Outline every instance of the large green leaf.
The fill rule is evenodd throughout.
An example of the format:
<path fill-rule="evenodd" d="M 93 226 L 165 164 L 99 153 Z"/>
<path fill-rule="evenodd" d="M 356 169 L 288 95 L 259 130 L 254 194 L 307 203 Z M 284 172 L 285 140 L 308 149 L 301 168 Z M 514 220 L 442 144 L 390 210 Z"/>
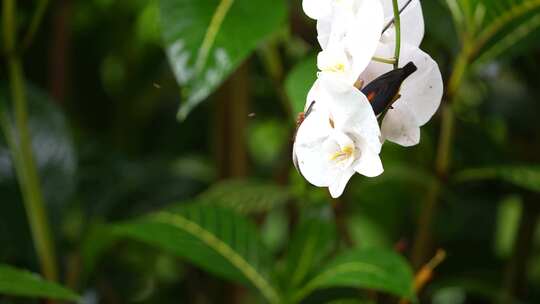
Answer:
<path fill-rule="evenodd" d="M 537 165 L 524 165 L 522 166 L 504 166 L 483 168 L 469 169 L 464 170 L 456 174 L 455 179 L 460 182 L 475 181 L 498 179 L 530 191 L 536 192 L 540 192 L 540 167 Z"/>
<path fill-rule="evenodd" d="M 149 244 L 172 253 L 186 259 L 204 269 L 219 276 L 253 286 L 272 304 L 280 301 L 276 290 L 269 281 L 269 273 L 271 266 L 269 254 L 261 242 L 255 226 L 245 219 L 228 210 L 213 206 L 190 205 L 178 208 L 173 211 L 164 211 L 136 220 L 117 225 L 115 231 L 120 234 Z"/>
<path fill-rule="evenodd" d="M 285 84 L 287 93 L 292 103 L 292 107 L 295 113 L 303 112 L 308 92 L 316 79 L 317 68 L 315 56 L 309 56 L 294 67 L 287 77 Z"/>
<path fill-rule="evenodd" d="M 316 274 L 310 279 L 304 287 L 297 292 L 293 298 L 293 302 L 299 302 L 306 296 L 317 289 L 335 287 L 352 287 L 378 290 L 390 293 L 413 301 L 415 297 L 413 286 L 413 273 L 410 267 L 404 259 L 393 251 L 376 249 L 355 249 L 346 252 L 337 257 L 325 266 Z"/>
<path fill-rule="evenodd" d="M 264 1 L 244 0 L 160 0 L 161 25 L 168 57 L 178 82 L 182 86 L 184 102 L 179 111 L 179 118 L 184 118 L 192 108 L 212 93 L 267 36 L 277 30 L 285 22 L 286 12 L 286 6 L 283 0 Z"/>
<path fill-rule="evenodd" d="M 268 211 L 286 203 L 289 198 L 289 194 L 286 188 L 272 183 L 259 182 L 250 180 L 242 180 L 237 179 L 233 180 L 226 180 L 218 183 L 212 186 L 207 190 L 199 195 L 199 200 L 204 203 L 209 204 L 222 206 L 236 211 L 240 213 L 254 213 Z"/>
<path fill-rule="evenodd" d="M 311 218 L 306 220 L 298 226 L 292 237 L 286 259 L 286 272 L 288 285 L 292 287 L 296 287 L 303 283 L 307 275 L 312 271 L 314 267 L 319 265 L 324 257 L 329 253 L 336 238 L 336 233 L 335 226 L 331 223 L 318 218 Z"/>
<path fill-rule="evenodd" d="M 0 294 L 15 296 L 38 298 L 63 300 L 70 301 L 76 301 L 80 298 L 76 293 L 57 284 L 42 279 L 39 275 L 22 270 L 6 265 L 0 265 Z"/>
<path fill-rule="evenodd" d="M 509 0 L 505 1 L 497 0 L 446 0 L 452 12 L 459 31 L 474 38 L 470 46 L 479 61 L 485 61 L 490 60 L 512 49 L 516 49 L 515 45 L 540 27 L 540 0 Z"/>

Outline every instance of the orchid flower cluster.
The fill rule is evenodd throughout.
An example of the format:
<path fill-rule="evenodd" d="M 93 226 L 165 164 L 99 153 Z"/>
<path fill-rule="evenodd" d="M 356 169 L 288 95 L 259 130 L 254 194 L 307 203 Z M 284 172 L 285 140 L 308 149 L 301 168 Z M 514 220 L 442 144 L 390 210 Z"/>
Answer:
<path fill-rule="evenodd" d="M 303 9 L 307 16 L 317 21 L 318 41 L 322 49 L 317 56 L 318 77 L 308 93 L 304 112 L 299 122 L 293 149 L 293 160 L 299 172 L 312 184 L 319 187 L 328 187 L 332 197 L 339 197 L 355 172 L 373 178 L 383 173 L 383 166 L 379 155 L 383 143 L 387 140 L 403 146 L 413 146 L 420 142 L 420 127 L 428 122 L 439 107 L 443 91 L 442 77 L 437 63 L 419 47 L 424 35 L 424 23 L 420 0 L 399 0 L 395 8 L 392 0 L 303 0 Z M 396 29 L 395 12 L 399 12 L 400 31 Z"/>

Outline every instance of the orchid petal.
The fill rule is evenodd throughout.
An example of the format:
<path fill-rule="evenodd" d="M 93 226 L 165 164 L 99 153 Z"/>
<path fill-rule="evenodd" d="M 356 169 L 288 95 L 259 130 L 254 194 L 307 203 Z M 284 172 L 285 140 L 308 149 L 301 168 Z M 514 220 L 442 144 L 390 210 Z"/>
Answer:
<path fill-rule="evenodd" d="M 443 93 L 443 83 L 441 73 L 438 65 L 429 55 L 418 48 L 406 45 L 402 52 L 403 52 L 402 60 L 399 65 L 403 65 L 410 61 L 414 62 L 418 70 L 405 80 L 400 91 L 401 97 L 394 105 L 397 106 L 402 103 L 408 105 L 414 115 L 419 126 L 426 124 L 436 112 L 440 104 Z"/>
<path fill-rule="evenodd" d="M 382 123 L 381 130 L 383 138 L 406 147 L 415 145 L 420 142 L 420 128 L 415 118 L 413 113 L 409 107 L 403 104 L 397 105 L 388 111 Z"/>
<path fill-rule="evenodd" d="M 381 34 L 384 24 L 384 20 L 383 9 L 379 0 L 363 0 L 359 5 L 357 14 L 354 19 L 353 23 L 350 27 L 347 33 L 344 41 L 348 51 L 351 55 L 353 63 L 352 71 L 356 78 L 363 71 L 370 62 L 376 50 L 380 40 Z M 354 84 L 356 79 L 352 79 Z"/>
<path fill-rule="evenodd" d="M 309 114 L 300 125 L 297 132 L 296 137 L 296 142 L 304 144 L 311 144 L 315 142 L 320 142 L 324 140 L 324 138 L 328 137 L 332 129 L 328 123 L 324 124 L 320 123 L 322 121 L 327 120 L 328 114 L 326 107 L 321 103 L 316 102 L 313 106 Z"/>
<path fill-rule="evenodd" d="M 354 175 L 355 171 L 352 169 L 347 169 L 338 176 L 332 184 L 330 184 L 329 189 L 330 195 L 331 193 L 332 198 L 337 198 L 342 195 L 347 184 L 351 177 Z"/>
<path fill-rule="evenodd" d="M 328 16 L 331 12 L 332 6 L 332 0 L 302 0 L 302 6 L 304 11 L 306 15 L 312 19 L 321 19 Z"/>
<path fill-rule="evenodd" d="M 328 145 L 332 143 L 329 139 L 331 131 L 329 125 L 320 123 L 328 116 L 318 110 L 315 105 L 311 113 L 300 126 L 296 135 L 294 146 L 294 151 L 300 172 L 311 184 L 320 187 L 327 187 L 339 173 L 337 168 L 333 166 L 327 155 Z"/>
<path fill-rule="evenodd" d="M 360 158 L 354 168 L 355 171 L 365 176 L 370 177 L 376 177 L 384 172 L 383 166 L 380 158 L 378 154 L 371 150 L 369 146 L 364 141 L 360 141 L 360 146 L 361 154 Z"/>
<path fill-rule="evenodd" d="M 321 78 L 321 85 L 328 93 L 322 97 L 329 98 L 323 102 L 328 103 L 337 130 L 341 130 L 346 133 L 356 134 L 359 138 L 364 138 L 371 149 L 379 154 L 381 148 L 380 135 L 381 135 L 376 116 L 366 96 L 356 88 L 350 86 L 349 90 L 343 91 L 340 89 L 336 90 L 326 78 Z"/>
<path fill-rule="evenodd" d="M 420 0 L 412 0 L 412 2 L 404 9 L 400 15 L 401 35 L 401 39 L 402 43 L 410 44 L 418 47 L 423 39 L 425 29 L 424 20 Z M 394 17 L 392 1 L 386 0 L 380 0 L 384 10 L 384 23 L 385 25 L 392 21 Z M 395 29 L 393 25 L 385 31 L 384 36 L 393 41 L 395 41 Z M 398 5 L 400 9 L 404 7 L 409 0 L 399 0 Z"/>
<path fill-rule="evenodd" d="M 332 22 L 328 19 L 321 19 L 317 21 L 317 25 L 316 26 L 318 35 L 317 36 L 318 41 L 322 49 L 324 49 L 327 47 L 329 40 L 332 27 Z"/>
<path fill-rule="evenodd" d="M 401 49 L 400 68 L 412 61 L 417 66 L 417 71 L 412 74 L 404 81 L 400 90 L 401 97 L 394 103 L 394 107 L 400 104 L 407 104 L 413 113 L 419 126 L 423 125 L 429 121 L 439 107 L 442 98 L 443 90 L 443 83 L 441 74 L 437 63 L 427 54 L 415 46 L 407 44 L 403 44 Z M 377 77 L 392 70 L 392 66 L 388 64 L 376 62 L 371 62 L 370 64 L 362 74 L 360 78 L 367 84 Z M 378 50 L 377 55 L 388 56 L 394 46 L 390 44 L 386 45 L 381 45 Z"/>

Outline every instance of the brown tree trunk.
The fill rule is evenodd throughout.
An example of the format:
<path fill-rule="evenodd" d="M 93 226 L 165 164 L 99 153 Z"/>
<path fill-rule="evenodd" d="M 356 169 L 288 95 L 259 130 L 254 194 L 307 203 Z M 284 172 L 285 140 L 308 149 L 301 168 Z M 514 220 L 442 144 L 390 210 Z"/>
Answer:
<path fill-rule="evenodd" d="M 247 143 L 246 139 L 247 133 L 248 106 L 250 97 L 249 84 L 248 63 L 243 63 L 222 86 L 216 93 L 216 112 L 214 132 L 215 132 L 215 154 L 219 177 L 223 179 L 228 178 L 246 177 L 248 170 L 247 149 Z"/>

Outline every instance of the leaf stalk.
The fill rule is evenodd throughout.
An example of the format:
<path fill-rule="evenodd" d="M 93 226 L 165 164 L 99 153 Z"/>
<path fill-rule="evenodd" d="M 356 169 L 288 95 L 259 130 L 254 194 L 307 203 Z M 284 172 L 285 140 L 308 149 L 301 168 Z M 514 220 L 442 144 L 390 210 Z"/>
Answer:
<path fill-rule="evenodd" d="M 1 113 L 0 126 L 7 140 L 10 151 L 14 161 L 14 166 L 21 189 L 24 204 L 34 244 L 44 277 L 51 281 L 57 281 L 58 277 L 55 252 L 44 203 L 43 195 L 36 165 L 32 150 L 32 145 L 28 121 L 27 100 L 23 68 L 19 56 L 15 51 L 16 47 L 16 5 L 14 0 L 3 0 L 4 44 L 9 72 L 9 79 L 11 96 L 13 103 L 17 138 L 12 130 L 7 113 Z"/>

